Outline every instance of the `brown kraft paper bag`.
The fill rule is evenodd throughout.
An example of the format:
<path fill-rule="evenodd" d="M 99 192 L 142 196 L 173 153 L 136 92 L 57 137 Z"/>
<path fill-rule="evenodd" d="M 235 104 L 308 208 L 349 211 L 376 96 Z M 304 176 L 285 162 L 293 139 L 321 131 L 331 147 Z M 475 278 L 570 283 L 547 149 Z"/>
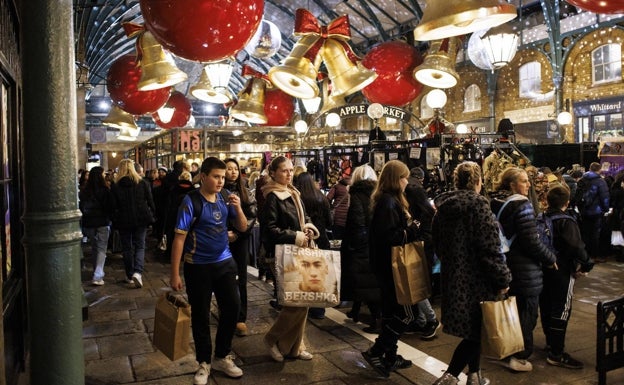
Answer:
<path fill-rule="evenodd" d="M 170 292 L 161 295 L 156 304 L 155 313 L 153 345 L 172 361 L 174 361 L 188 354 L 190 344 L 191 320 L 191 310 L 190 306 L 181 295 L 176 295 Z"/>
<path fill-rule="evenodd" d="M 494 301 L 481 301 L 482 317 L 481 346 L 482 355 L 496 359 L 501 359 L 509 356 L 517 352 L 524 350 L 524 345 L 523 338 L 515 296 L 511 296 L 505 299 Z"/>
<path fill-rule="evenodd" d="M 429 270 L 424 251 L 424 245 L 422 241 L 416 241 L 414 242 L 406 243 L 402 246 L 396 246 L 392 247 L 392 267 L 397 303 L 401 305 L 412 305 L 430 297 L 432 293 Z"/>

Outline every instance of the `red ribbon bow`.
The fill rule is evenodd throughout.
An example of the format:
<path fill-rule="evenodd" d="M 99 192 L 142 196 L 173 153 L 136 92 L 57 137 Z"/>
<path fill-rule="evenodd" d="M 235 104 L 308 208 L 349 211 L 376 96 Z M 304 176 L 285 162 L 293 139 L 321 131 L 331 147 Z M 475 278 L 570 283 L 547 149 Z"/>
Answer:
<path fill-rule="evenodd" d="M 348 15 L 344 15 L 337 18 L 332 21 L 326 26 L 321 26 L 315 16 L 307 10 L 301 8 L 296 10 L 294 34 L 298 36 L 319 36 L 318 40 L 310 47 L 304 56 L 311 61 L 314 62 L 326 39 L 336 39 L 343 45 L 350 59 L 355 62 L 358 59 L 346 42 L 351 38 Z"/>
<path fill-rule="evenodd" d="M 258 71 L 247 65 L 243 65 L 241 75 L 244 77 L 252 77 L 247 82 L 243 90 L 241 90 L 240 95 L 245 94 L 250 94 L 252 90 L 253 83 L 256 79 L 263 80 L 267 86 L 272 86 L 272 82 L 269 79 L 267 75 L 263 74 Z"/>
<path fill-rule="evenodd" d="M 351 39 L 348 15 L 344 15 L 337 18 L 332 21 L 326 26 L 320 26 L 317 18 L 312 15 L 308 10 L 299 8 L 296 12 L 295 27 L 294 31 L 295 35 L 300 35 L 313 34 L 320 35 L 321 39 L 334 38 L 347 40 Z"/>
<path fill-rule="evenodd" d="M 133 37 L 137 35 L 139 33 L 145 30 L 144 25 L 130 22 L 123 22 L 122 26 L 127 37 Z"/>
<path fill-rule="evenodd" d="M 241 75 L 244 77 L 253 76 L 251 77 L 262 79 L 270 83 L 270 81 L 267 75 L 260 72 L 247 65 L 243 65 L 242 67 L 242 71 Z"/>
<path fill-rule="evenodd" d="M 140 43 L 142 38 L 143 34 L 147 31 L 143 24 L 139 24 L 131 22 L 123 22 L 122 26 L 126 35 L 128 38 L 137 37 L 135 44 L 136 54 L 135 61 L 138 68 L 142 59 L 142 51 Z"/>

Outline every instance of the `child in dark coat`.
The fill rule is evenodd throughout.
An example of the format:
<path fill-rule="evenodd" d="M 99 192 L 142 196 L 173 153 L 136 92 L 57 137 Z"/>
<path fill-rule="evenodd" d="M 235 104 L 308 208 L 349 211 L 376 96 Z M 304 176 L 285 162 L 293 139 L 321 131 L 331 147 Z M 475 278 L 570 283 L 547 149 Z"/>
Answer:
<path fill-rule="evenodd" d="M 563 350 L 567 325 L 571 314 L 571 304 L 574 284 L 576 279 L 585 275 L 592 269 L 593 264 L 585 249 L 585 245 L 582 240 L 578 224 L 571 216 L 563 218 L 553 219 L 553 245 L 557 251 L 557 263 L 558 269 L 544 269 L 543 284 L 543 289 L 540 296 L 540 315 L 548 351 L 547 362 L 552 365 L 573 369 L 583 369 L 583 363 L 573 358 Z M 547 192 L 548 210 L 545 215 L 551 216 L 557 213 L 564 213 L 569 203 L 570 195 L 569 190 L 561 186 L 554 186 Z"/>

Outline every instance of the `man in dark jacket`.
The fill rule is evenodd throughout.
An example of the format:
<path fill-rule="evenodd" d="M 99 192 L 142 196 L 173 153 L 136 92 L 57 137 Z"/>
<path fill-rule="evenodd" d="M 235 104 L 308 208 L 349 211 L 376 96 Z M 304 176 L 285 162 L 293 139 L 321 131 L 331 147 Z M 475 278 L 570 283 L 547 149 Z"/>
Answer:
<path fill-rule="evenodd" d="M 594 162 L 590 164 L 589 171 L 584 174 L 577 184 L 577 188 L 575 200 L 578 209 L 581 215 L 581 232 L 588 254 L 595 259 L 596 262 L 603 262 L 607 259 L 600 253 L 600 236 L 602 224 L 602 217 L 609 209 L 610 203 L 609 186 L 599 173 L 601 166 L 598 162 Z"/>

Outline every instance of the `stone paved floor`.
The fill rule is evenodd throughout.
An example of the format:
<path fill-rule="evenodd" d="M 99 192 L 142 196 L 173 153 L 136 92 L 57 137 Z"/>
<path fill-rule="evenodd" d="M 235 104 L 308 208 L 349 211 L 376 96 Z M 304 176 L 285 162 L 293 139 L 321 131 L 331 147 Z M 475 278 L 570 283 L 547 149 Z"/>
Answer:
<path fill-rule="evenodd" d="M 393 374 L 386 380 L 378 378 L 361 357 L 360 352 L 368 348 L 375 336 L 362 332 L 363 323 L 355 324 L 344 315 L 346 309 L 328 309 L 325 320 L 309 320 L 306 334 L 308 349 L 316 355 L 312 361 L 288 360 L 282 363 L 272 361 L 262 341 L 263 334 L 267 331 L 277 313 L 268 304 L 273 287 L 255 277 L 255 269 L 249 268 L 249 337 L 234 337 L 233 348 L 237 362 L 244 371 L 244 376 L 238 380 L 229 379 L 219 372 L 212 372 L 209 384 L 251 384 L 255 385 L 296 384 L 349 385 L 354 384 L 405 384 L 430 385 L 443 370 L 459 340 L 440 332 L 434 340 L 426 342 L 413 335 L 403 336 L 399 352 L 416 363 L 413 367 Z M 135 289 L 122 281 L 124 277 L 121 255 L 109 255 L 106 264 L 106 285 L 99 287 L 90 285 L 90 263 L 83 270 L 84 289 L 89 305 L 88 320 L 84 322 L 83 335 L 85 361 L 86 385 L 115 384 L 139 384 L 162 385 L 191 384 L 196 367 L 192 343 L 188 355 L 173 362 L 152 346 L 155 302 L 168 288 L 169 265 L 148 252 L 143 289 Z M 534 371 L 530 373 L 513 373 L 495 363 L 483 360 L 483 373 L 491 379 L 493 385 L 521 384 L 542 385 L 578 384 L 583 385 L 598 384 L 595 369 L 595 306 L 598 301 L 617 298 L 624 295 L 624 264 L 610 262 L 597 266 L 590 276 L 578 282 L 573 313 L 568 331 L 567 350 L 587 364 L 584 369 L 575 371 L 549 366 L 545 361 L 543 336 L 539 324 L 535 331 L 536 352 L 532 358 Z M 624 368 L 608 373 L 608 384 L 624 384 Z M 439 306 L 434 299 L 434 307 L 439 315 Z"/>

